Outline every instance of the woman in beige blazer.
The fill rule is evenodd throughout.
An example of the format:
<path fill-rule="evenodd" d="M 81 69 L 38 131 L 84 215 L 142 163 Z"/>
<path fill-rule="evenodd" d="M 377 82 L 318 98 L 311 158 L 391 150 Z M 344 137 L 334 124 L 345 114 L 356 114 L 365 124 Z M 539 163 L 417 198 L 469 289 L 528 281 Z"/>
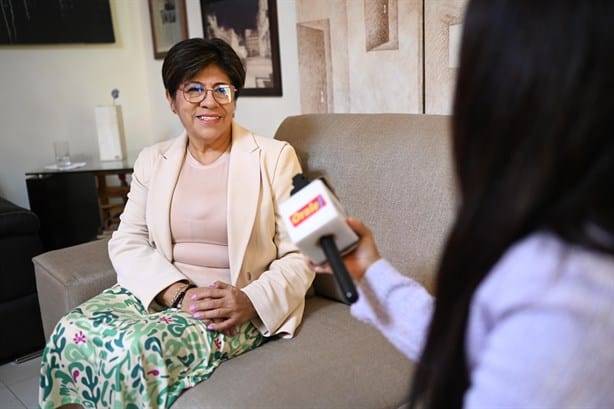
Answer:
<path fill-rule="evenodd" d="M 118 228 L 109 242 L 109 256 L 118 275 L 118 284 L 85 303 L 62 319 L 52 334 L 42 359 L 41 407 L 55 407 L 67 404 L 101 407 L 129 406 L 148 407 L 168 407 L 187 388 L 209 377 L 220 363 L 258 346 L 269 336 L 292 337 L 302 318 L 305 294 L 314 277 L 303 257 L 289 240 L 276 206 L 290 195 L 293 176 L 301 170 L 294 149 L 287 143 L 254 135 L 233 120 L 236 100 L 245 80 L 245 71 L 239 57 L 227 43 L 217 39 L 191 39 L 180 42 L 170 49 L 161 68 L 169 106 L 179 117 L 185 129 L 179 137 L 144 148 L 135 162 L 129 197 Z M 95 384 L 89 381 L 93 374 L 99 379 Z"/>

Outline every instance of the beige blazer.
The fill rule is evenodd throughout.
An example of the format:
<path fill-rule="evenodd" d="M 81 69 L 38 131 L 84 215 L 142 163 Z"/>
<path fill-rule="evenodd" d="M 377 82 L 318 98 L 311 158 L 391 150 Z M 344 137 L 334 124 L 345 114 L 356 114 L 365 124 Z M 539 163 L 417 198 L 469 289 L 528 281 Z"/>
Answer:
<path fill-rule="evenodd" d="M 232 145 L 230 153 L 227 210 L 228 242 L 231 284 L 242 289 L 250 299 L 258 314 L 254 323 L 264 336 L 280 335 L 291 338 L 302 319 L 305 295 L 314 278 L 314 273 L 308 268 L 304 257 L 290 241 L 277 210 L 277 205 L 288 197 L 292 188 L 292 177 L 301 170 L 294 150 L 288 143 L 269 138 L 256 136 L 235 122 L 232 127 Z M 172 263 L 173 258 L 170 225 L 170 208 L 172 196 L 185 156 L 188 141 L 185 131 L 179 137 L 143 149 L 135 162 L 130 191 L 120 224 L 109 242 L 109 255 L 118 276 L 118 283 L 132 292 L 151 313 L 155 296 L 170 284 L 186 278 Z"/>

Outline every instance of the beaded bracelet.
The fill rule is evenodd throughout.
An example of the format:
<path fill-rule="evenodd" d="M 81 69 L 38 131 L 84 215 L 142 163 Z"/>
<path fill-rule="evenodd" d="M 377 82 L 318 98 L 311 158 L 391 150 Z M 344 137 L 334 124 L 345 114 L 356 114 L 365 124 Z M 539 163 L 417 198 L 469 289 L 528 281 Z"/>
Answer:
<path fill-rule="evenodd" d="M 189 283 L 180 290 L 178 292 L 173 298 L 173 300 L 171 304 L 171 308 L 178 308 L 180 309 L 182 305 L 182 302 L 188 290 L 196 287 L 196 285 Z"/>
<path fill-rule="evenodd" d="M 174 307 L 176 303 L 179 296 L 180 296 L 181 292 L 185 290 L 185 288 L 190 284 L 188 283 L 182 283 L 185 285 L 176 290 L 176 291 L 171 299 L 171 301 L 169 307 Z"/>

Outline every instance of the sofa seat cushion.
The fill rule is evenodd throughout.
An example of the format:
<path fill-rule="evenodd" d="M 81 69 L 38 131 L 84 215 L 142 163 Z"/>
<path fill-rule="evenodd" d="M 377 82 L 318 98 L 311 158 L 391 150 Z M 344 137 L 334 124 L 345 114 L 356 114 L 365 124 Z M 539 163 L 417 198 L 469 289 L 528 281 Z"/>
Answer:
<path fill-rule="evenodd" d="M 348 305 L 314 296 L 307 299 L 303 324 L 294 338 L 272 340 L 258 348 L 222 364 L 209 379 L 198 385 L 198 394 L 188 390 L 176 402 L 173 409 L 202 408 L 244 408 L 247 401 L 252 408 L 294 408 L 399 408 L 406 402 L 413 368 L 413 363 L 396 350 L 378 331 L 351 317 Z"/>

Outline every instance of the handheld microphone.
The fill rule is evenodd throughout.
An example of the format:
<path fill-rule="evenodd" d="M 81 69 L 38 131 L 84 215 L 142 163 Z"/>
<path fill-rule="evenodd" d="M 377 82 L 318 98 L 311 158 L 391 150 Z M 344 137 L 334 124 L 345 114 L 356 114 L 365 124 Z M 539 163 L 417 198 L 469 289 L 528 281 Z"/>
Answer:
<path fill-rule="evenodd" d="M 289 199 L 280 204 L 280 211 L 286 227 L 291 239 L 304 254 L 316 265 L 328 262 L 342 294 L 348 303 L 353 303 L 359 298 L 353 281 L 347 271 L 341 255 L 353 250 L 359 239 L 352 229 L 347 225 L 345 212 L 340 202 L 332 190 L 321 177 L 310 182 L 303 174 L 299 173 L 293 177 L 293 189 Z"/>

